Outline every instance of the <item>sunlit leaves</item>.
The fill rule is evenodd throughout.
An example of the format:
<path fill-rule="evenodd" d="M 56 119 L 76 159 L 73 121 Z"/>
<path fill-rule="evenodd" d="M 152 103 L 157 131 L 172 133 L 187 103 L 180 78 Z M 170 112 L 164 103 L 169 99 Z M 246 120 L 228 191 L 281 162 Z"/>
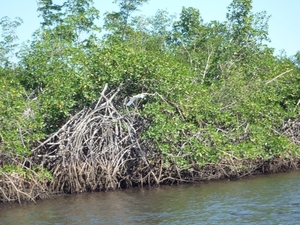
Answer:
<path fill-rule="evenodd" d="M 119 7 L 119 11 L 117 12 L 107 12 L 105 13 L 104 24 L 104 28 L 109 32 L 110 32 L 109 36 L 113 39 L 123 40 L 128 39 L 130 38 L 130 34 L 132 34 L 133 30 L 131 21 L 132 17 L 132 14 L 137 11 L 138 11 L 138 7 L 147 2 L 149 1 L 147 0 L 114 0 L 113 3 L 118 3 Z"/>
<path fill-rule="evenodd" d="M 264 43 L 267 39 L 267 17 L 265 12 L 253 14 L 250 0 L 234 0 L 230 6 L 226 22 L 213 21 L 206 23 L 201 19 L 200 11 L 194 8 L 183 8 L 178 20 L 164 11 L 160 11 L 153 17 L 132 16 L 145 1 L 115 1 L 119 6 L 119 11 L 105 14 L 105 34 L 100 41 L 97 36 L 99 30 L 95 23 L 99 13 L 88 0 L 68 0 L 61 6 L 52 4 L 52 1 L 41 1 L 39 10 L 43 19 L 42 28 L 35 33 L 33 41 L 19 53 L 21 60 L 17 69 L 1 67 L 1 73 L 5 78 L 2 84 L 1 96 L 2 110 L 1 125 L 8 128 L 1 136 L 16 144 L 9 150 L 26 148 L 41 135 L 40 131 L 47 133 L 57 130 L 71 114 L 90 104 L 97 99 L 105 83 L 112 89 L 122 85 L 122 89 L 119 94 L 123 100 L 140 93 L 150 93 L 155 95 L 140 101 L 138 111 L 148 123 L 143 132 L 143 137 L 149 144 L 149 148 L 161 155 L 166 165 L 174 165 L 188 169 L 195 165 L 202 166 L 208 163 L 217 163 L 229 157 L 237 159 L 262 158 L 268 159 L 284 153 L 289 149 L 296 149 L 287 136 L 282 134 L 282 122 L 290 118 L 295 118 L 299 115 L 300 87 L 299 68 L 295 66 L 299 60 L 299 53 L 295 57 L 294 62 L 285 57 L 274 57 L 272 48 L 267 47 Z M 19 116 L 28 109 L 28 103 L 35 112 L 36 120 L 26 120 Z M 18 139 L 19 130 L 18 125 L 27 132 L 25 145 Z M 7 60 L 7 52 L 11 51 L 13 46 L 1 42 L 1 46 L 4 50 L 2 56 Z M 19 24 L 11 24 L 3 19 L 2 23 L 12 27 Z M 8 42 L 15 38 L 6 35 Z M 281 76 L 276 76 L 293 69 Z"/>
<path fill-rule="evenodd" d="M 41 116 L 37 110 L 38 106 L 36 101 L 27 99 L 28 93 L 25 92 L 11 70 L 7 69 L 0 69 L 0 75 L 1 79 L 0 86 L 0 128 L 1 126 L 0 135 L 0 151 L 5 151 L 11 154 L 27 155 L 30 150 L 30 147 L 33 142 L 41 139 L 44 135 L 42 134 L 43 122 Z"/>

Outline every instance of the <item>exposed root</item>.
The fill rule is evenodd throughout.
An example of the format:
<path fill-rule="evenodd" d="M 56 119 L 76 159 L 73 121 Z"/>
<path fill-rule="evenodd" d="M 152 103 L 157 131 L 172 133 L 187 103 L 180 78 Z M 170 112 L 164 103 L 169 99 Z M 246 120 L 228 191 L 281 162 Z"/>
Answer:
<path fill-rule="evenodd" d="M 202 167 L 196 166 L 196 163 L 191 162 L 193 166 L 189 169 L 179 168 L 172 162 L 165 163 L 160 153 L 148 148 L 149 144 L 145 141 L 141 141 L 140 135 L 145 126 L 145 121 L 134 111 L 129 111 L 125 108 L 120 106 L 120 100 L 115 99 L 119 90 L 107 93 L 106 85 L 98 101 L 93 106 L 84 109 L 69 119 L 61 128 L 33 150 L 31 158 L 27 159 L 23 162 L 19 162 L 6 154 L 0 152 L 1 166 L 8 165 L 17 165 L 29 173 L 20 174 L 4 172 L 0 170 L 0 203 L 9 202 L 35 201 L 53 194 L 62 193 L 73 193 L 90 192 L 149 185 L 156 186 L 163 184 L 174 184 L 209 180 L 230 179 L 235 179 L 259 173 L 273 173 L 292 170 L 299 168 L 299 159 L 291 153 L 289 159 L 278 156 L 270 160 L 256 159 L 238 159 L 229 154 L 225 154 L 225 158 L 216 164 L 208 164 Z M 300 143 L 299 135 L 300 127 L 300 121 L 287 122 L 283 131 L 292 138 L 294 143 Z M 48 170 L 52 175 L 54 179 L 41 178 L 35 171 L 36 166 Z M 232 141 L 236 144 L 247 136 Z M 245 122 L 245 133 L 246 135 L 248 126 Z"/>
<path fill-rule="evenodd" d="M 284 122 L 282 129 L 284 134 L 288 135 L 291 139 L 293 143 L 298 144 L 300 144 L 300 117 L 296 118 L 298 119 L 292 120 L 290 119 Z"/>
<path fill-rule="evenodd" d="M 41 199 L 49 197 L 47 189 L 46 182 L 39 180 L 35 177 L 27 178 L 19 174 L 13 173 L 10 174 L 3 171 L 0 175 L 0 203 L 8 203 L 16 201 L 20 203 L 24 201 L 31 201 L 35 203 L 37 199 Z"/>
<path fill-rule="evenodd" d="M 94 191 L 114 189 L 121 187 L 121 179 L 123 185 L 130 182 L 125 180 L 129 171 L 136 167 L 137 164 L 147 165 L 146 156 L 147 152 L 141 148 L 138 137 L 142 125 L 140 115 L 130 112 L 121 114 L 115 107 L 113 103 L 114 99 L 119 90 L 106 94 L 107 89 L 106 85 L 97 103 L 91 108 L 86 108 L 81 111 L 69 119 L 65 125 L 35 149 L 33 150 L 36 160 L 40 159 L 40 165 L 48 169 L 53 174 L 54 180 L 49 187 L 53 192 L 58 193 L 62 192 L 67 193 L 77 193 L 85 191 Z"/>

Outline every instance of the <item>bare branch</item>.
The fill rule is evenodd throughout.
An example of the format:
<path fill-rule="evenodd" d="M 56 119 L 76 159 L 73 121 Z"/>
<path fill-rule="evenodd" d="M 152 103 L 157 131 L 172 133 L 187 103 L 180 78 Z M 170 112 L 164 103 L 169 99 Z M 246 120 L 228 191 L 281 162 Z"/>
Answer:
<path fill-rule="evenodd" d="M 290 69 L 290 70 L 284 72 L 280 74 L 274 78 L 266 82 L 266 84 L 268 84 L 272 82 L 280 77 L 285 74 L 293 70 L 294 69 Z"/>

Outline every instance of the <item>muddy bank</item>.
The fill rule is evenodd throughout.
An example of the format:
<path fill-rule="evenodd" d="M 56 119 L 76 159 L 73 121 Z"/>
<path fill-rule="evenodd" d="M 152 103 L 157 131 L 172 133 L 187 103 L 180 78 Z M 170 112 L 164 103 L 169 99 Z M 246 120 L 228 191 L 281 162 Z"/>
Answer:
<path fill-rule="evenodd" d="M 3 173 L 0 179 L 0 204 L 27 201 L 35 201 L 40 199 L 51 198 L 51 196 L 59 194 L 69 194 L 85 192 L 94 192 L 128 188 L 133 187 L 142 187 L 148 185 L 153 186 L 178 184 L 190 182 L 197 182 L 210 180 L 233 179 L 237 179 L 257 174 L 265 174 L 283 172 L 299 169 L 300 159 L 282 158 L 278 157 L 266 161 L 260 160 L 247 160 L 231 162 L 224 160 L 219 164 L 215 164 L 207 165 L 201 168 L 195 167 L 189 170 L 185 170 L 174 167 L 164 167 L 162 159 L 155 163 L 147 164 L 140 160 L 129 162 L 125 171 L 114 174 L 109 174 L 108 171 L 98 166 L 95 169 L 82 162 L 77 162 L 75 168 L 73 163 L 69 163 L 59 166 L 52 163 L 52 170 L 48 164 L 50 171 L 58 173 L 51 181 L 25 178 L 18 174 L 9 174 Z"/>

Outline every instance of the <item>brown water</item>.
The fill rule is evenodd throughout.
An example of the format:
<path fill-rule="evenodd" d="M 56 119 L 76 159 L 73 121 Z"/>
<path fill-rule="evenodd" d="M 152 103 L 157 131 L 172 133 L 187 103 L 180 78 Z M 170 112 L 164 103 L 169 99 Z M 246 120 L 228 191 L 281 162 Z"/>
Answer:
<path fill-rule="evenodd" d="M 167 186 L 156 188 L 133 189 L 129 190 L 103 193 L 84 194 L 58 197 L 54 199 L 41 201 L 36 204 L 29 204 L 6 206 L 0 206 L 0 225 L 16 225 L 81 224 L 112 224 L 226 224 L 300 224 L 300 171 L 288 173 L 253 177 L 236 181 L 230 181 L 212 182 L 193 185 Z"/>

